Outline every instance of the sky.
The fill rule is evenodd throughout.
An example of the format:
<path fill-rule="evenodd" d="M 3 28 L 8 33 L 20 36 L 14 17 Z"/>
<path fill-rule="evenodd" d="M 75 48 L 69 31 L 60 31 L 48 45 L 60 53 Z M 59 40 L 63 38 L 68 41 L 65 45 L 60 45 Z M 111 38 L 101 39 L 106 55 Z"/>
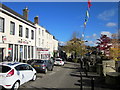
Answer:
<path fill-rule="evenodd" d="M 67 42 L 68 41 L 72 38 L 72 34 L 73 32 L 77 32 L 80 33 L 80 36 L 83 32 L 84 28 L 84 24 L 86 13 L 87 8 L 88 10 L 87 3 L 88 2 L 1 2 L 5 5 L 22 15 L 22 11 L 26 6 L 29 10 L 29 14 L 28 19 L 33 22 L 35 16 L 39 16 L 40 23 L 38 24 L 46 28 L 51 34 L 55 36 L 57 40 L 63 43 Z M 90 16 L 87 23 L 84 33 L 84 40 L 85 40 L 89 41 L 85 44 L 93 46 L 96 45 L 96 39 L 100 38 L 101 33 L 103 34 L 107 34 L 110 38 L 112 33 L 117 33 L 118 23 L 118 3 L 116 2 L 91 2 L 92 6 L 90 8 L 89 12 Z"/>

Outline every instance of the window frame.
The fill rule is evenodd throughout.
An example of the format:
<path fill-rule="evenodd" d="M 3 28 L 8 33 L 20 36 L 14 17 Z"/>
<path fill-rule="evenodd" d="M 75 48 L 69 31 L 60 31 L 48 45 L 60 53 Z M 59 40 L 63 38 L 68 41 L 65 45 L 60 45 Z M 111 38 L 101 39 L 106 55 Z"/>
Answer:
<path fill-rule="evenodd" d="M 23 26 L 21 25 L 19 25 L 19 37 L 23 37 Z M 21 31 L 21 35 L 20 33 Z M 20 28 L 21 28 L 21 29 L 20 30 Z"/>
<path fill-rule="evenodd" d="M 34 30 L 31 30 L 31 39 L 34 39 Z"/>
<path fill-rule="evenodd" d="M 27 27 L 26 30 L 25 37 L 28 38 L 29 38 L 29 29 Z"/>
<path fill-rule="evenodd" d="M 1 19 L 3 20 L 3 31 L 2 28 L 0 32 L 4 33 L 5 27 L 4 28 L 5 23 L 5 19 L 1 17 L 0 18 Z"/>
<path fill-rule="evenodd" d="M 15 22 L 10 21 L 10 35 L 15 35 Z M 14 26 L 12 31 L 12 29 L 11 25 L 13 24 Z M 11 34 L 11 32 L 12 32 L 12 33 Z"/>

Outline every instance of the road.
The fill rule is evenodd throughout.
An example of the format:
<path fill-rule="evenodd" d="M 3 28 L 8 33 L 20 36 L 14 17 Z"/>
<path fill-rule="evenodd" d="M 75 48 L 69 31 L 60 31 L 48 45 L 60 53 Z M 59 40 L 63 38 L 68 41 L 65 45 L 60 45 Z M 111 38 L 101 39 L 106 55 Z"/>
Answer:
<path fill-rule="evenodd" d="M 80 88 L 80 74 L 79 70 L 78 70 L 80 66 L 79 67 L 79 63 L 74 63 L 68 62 L 63 66 L 55 66 L 53 71 L 49 71 L 47 74 L 41 73 L 37 73 L 37 79 L 35 81 L 31 81 L 24 84 L 20 87 L 20 89 L 24 89 L 25 87 L 25 89 L 30 88 L 28 89 L 32 88 L 30 89 L 34 88 L 34 90 L 41 89 L 43 90 L 46 89 L 44 90 L 49 89 L 68 89 L 72 88 L 76 90 L 79 90 Z"/>

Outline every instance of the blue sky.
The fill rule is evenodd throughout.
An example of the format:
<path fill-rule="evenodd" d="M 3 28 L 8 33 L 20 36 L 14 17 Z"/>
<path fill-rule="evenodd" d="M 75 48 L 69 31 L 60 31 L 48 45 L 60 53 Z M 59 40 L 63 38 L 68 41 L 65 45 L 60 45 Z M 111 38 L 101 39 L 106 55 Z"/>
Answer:
<path fill-rule="evenodd" d="M 29 10 L 29 20 L 33 22 L 35 16 L 39 16 L 40 20 L 40 25 L 46 28 L 51 34 L 55 36 L 58 41 L 65 42 L 71 39 L 73 31 L 74 32 L 80 32 L 78 33 L 82 34 L 84 28 L 83 25 L 85 19 L 87 7 L 87 2 L 7 2 L 9 3 L 3 2 L 3 4 L 4 4 L 15 11 L 22 15 L 22 10 L 27 6 Z M 117 31 L 118 17 L 118 3 L 116 2 L 91 2 L 92 5 L 90 9 L 90 17 L 88 20 L 87 25 L 85 31 L 85 37 L 84 39 L 89 41 L 87 44 L 91 45 L 95 45 L 96 39 L 100 37 L 101 32 L 109 34 L 118 32 Z"/>

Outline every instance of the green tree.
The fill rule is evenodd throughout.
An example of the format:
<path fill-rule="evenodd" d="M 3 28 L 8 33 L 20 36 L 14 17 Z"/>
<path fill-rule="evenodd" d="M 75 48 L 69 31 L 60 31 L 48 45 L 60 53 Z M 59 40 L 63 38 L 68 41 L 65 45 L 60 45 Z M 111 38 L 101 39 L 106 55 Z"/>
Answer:
<path fill-rule="evenodd" d="M 76 61 L 74 62 L 77 62 L 77 57 L 80 56 L 84 55 L 86 51 L 84 43 L 84 41 L 82 41 L 82 39 L 78 37 L 80 35 L 78 33 L 74 32 L 72 36 L 72 39 L 67 42 L 67 43 L 63 48 L 63 50 L 67 52 L 68 53 L 72 54 L 74 57 L 72 58 Z"/>

